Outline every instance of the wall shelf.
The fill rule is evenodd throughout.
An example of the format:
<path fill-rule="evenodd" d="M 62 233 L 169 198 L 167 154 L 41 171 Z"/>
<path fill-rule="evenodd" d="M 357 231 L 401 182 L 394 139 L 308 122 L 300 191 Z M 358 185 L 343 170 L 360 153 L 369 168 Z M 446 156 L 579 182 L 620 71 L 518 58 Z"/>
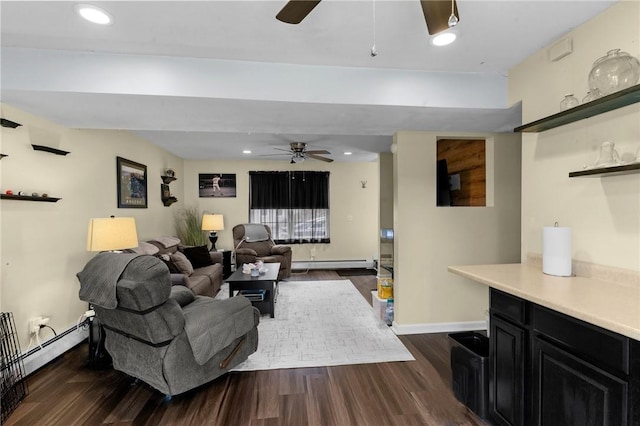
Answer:
<path fill-rule="evenodd" d="M 575 177 L 584 177 L 589 176 L 589 177 L 619 175 L 625 174 L 640 173 L 640 162 L 631 164 L 598 168 L 572 172 L 568 173 L 570 178 Z"/>
<path fill-rule="evenodd" d="M 176 197 L 170 196 L 170 197 L 162 199 L 164 206 L 169 206 L 178 201 Z"/>
<path fill-rule="evenodd" d="M 172 176 L 162 175 L 161 178 L 163 182 L 161 185 L 161 198 L 163 205 L 167 207 L 178 201 L 177 198 L 171 195 L 170 190 L 169 184 L 178 179 Z"/>
<path fill-rule="evenodd" d="M 9 157 L 7 156 L 9 155 L 5 154 L 0 153 L 0 160 L 5 157 Z"/>
<path fill-rule="evenodd" d="M 42 197 L 40 196 L 36 197 L 32 196 L 14 195 L 0 194 L 0 199 L 12 200 L 25 201 L 48 202 L 56 202 L 62 198 L 46 197 Z"/>
<path fill-rule="evenodd" d="M 70 152 L 54 148 L 41 145 L 32 144 L 33 149 L 37 151 L 42 151 L 58 155 L 61 155 L 66 156 Z"/>
<path fill-rule="evenodd" d="M 595 100 L 541 119 L 515 128 L 513 132 L 540 132 L 568 124 L 636 103 L 640 101 L 640 85 L 637 85 Z"/>
<path fill-rule="evenodd" d="M 21 124 L 4 118 L 0 118 L 0 124 L 2 127 L 13 128 L 15 129 L 16 128 L 20 126 L 21 126 Z"/>

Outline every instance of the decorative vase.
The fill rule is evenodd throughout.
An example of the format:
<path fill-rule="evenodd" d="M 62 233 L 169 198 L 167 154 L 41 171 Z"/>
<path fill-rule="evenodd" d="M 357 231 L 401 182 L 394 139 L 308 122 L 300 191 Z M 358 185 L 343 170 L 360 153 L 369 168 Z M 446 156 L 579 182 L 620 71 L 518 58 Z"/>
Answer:
<path fill-rule="evenodd" d="M 598 98 L 590 91 L 588 91 L 584 98 L 582 100 L 582 104 L 584 104 L 592 101 Z"/>
<path fill-rule="evenodd" d="M 608 95 L 636 84 L 640 78 L 640 61 L 634 57 L 625 52 L 621 52 L 620 49 L 614 49 L 607 52 L 607 54 L 594 62 L 592 69 L 589 74 L 589 86 L 591 93 L 598 97 Z"/>
<path fill-rule="evenodd" d="M 560 111 L 564 111 L 577 106 L 579 105 L 579 102 L 577 98 L 571 93 L 565 95 L 564 99 L 560 102 Z"/>

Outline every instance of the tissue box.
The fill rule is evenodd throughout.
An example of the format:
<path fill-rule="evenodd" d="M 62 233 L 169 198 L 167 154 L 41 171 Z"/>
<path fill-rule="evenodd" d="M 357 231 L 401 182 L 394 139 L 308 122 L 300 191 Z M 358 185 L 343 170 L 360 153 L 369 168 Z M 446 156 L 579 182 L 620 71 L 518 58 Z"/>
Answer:
<path fill-rule="evenodd" d="M 372 304 L 373 310 L 377 318 L 384 322 L 384 314 L 386 309 L 387 299 L 382 299 L 378 296 L 377 291 L 372 291 Z"/>

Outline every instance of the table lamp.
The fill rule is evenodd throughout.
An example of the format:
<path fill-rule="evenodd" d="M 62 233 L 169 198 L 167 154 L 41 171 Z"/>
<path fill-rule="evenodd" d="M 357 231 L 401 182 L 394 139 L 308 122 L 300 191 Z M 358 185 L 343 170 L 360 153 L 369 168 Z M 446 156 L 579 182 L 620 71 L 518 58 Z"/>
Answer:
<path fill-rule="evenodd" d="M 108 218 L 92 218 L 89 222 L 87 242 L 87 251 L 117 251 L 130 248 L 134 248 L 139 246 L 135 221 L 134 217 L 121 217 L 117 218 L 112 216 Z"/>
<path fill-rule="evenodd" d="M 222 214 L 204 214 L 202 218 L 202 224 L 201 229 L 205 231 L 210 231 L 209 238 L 212 244 L 211 251 L 216 251 L 215 244 L 218 238 L 217 231 L 224 230 L 224 220 Z"/>

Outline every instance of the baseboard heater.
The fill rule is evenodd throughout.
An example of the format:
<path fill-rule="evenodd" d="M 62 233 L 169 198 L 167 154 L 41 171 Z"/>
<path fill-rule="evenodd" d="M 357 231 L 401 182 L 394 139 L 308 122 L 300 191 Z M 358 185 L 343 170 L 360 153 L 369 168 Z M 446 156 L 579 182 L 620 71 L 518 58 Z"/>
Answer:
<path fill-rule="evenodd" d="M 26 375 L 29 375 L 63 354 L 80 343 L 88 339 L 88 329 L 84 329 L 73 326 L 50 339 L 22 354 L 21 358 L 23 361 Z"/>
<path fill-rule="evenodd" d="M 361 260 L 326 260 L 292 261 L 292 270 L 321 269 L 339 269 L 362 268 L 373 268 L 375 263 L 371 260 L 359 259 Z"/>

